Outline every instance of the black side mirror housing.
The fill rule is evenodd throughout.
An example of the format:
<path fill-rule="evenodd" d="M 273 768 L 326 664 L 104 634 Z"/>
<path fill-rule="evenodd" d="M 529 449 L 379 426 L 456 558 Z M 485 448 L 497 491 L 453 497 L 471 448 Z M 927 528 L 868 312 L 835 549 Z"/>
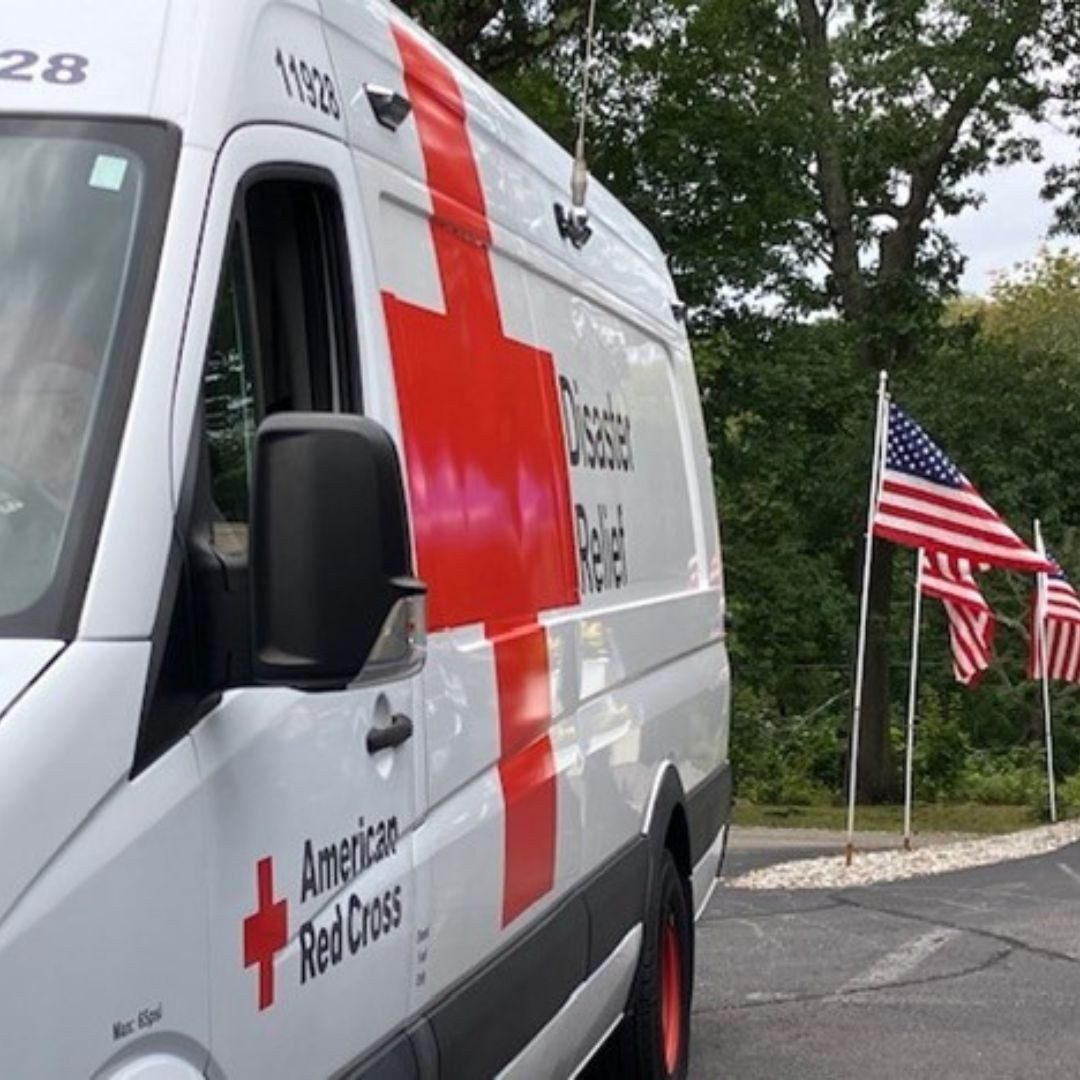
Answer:
<path fill-rule="evenodd" d="M 345 687 L 360 675 L 397 605 L 425 590 L 412 576 L 410 540 L 402 476 L 396 448 L 387 432 L 371 419 L 332 413 L 282 413 L 270 417 L 259 426 L 256 438 L 250 554 L 254 677 L 258 682 L 317 690 Z"/>

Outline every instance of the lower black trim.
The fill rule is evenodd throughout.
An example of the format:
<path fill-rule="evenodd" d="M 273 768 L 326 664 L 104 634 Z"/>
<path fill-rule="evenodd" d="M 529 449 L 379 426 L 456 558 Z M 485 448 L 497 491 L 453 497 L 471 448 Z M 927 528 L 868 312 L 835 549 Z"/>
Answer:
<path fill-rule="evenodd" d="M 513 1060 L 554 1017 L 577 987 L 599 967 L 631 929 L 643 921 L 651 856 L 648 840 L 636 837 L 518 938 L 477 971 L 432 1003 L 413 1025 L 342 1074 L 348 1080 L 463 1080 L 492 1077 Z"/>
<path fill-rule="evenodd" d="M 556 1014 L 576 987 L 585 980 L 590 918 L 582 890 L 577 890 L 527 934 L 441 1003 L 428 1016 L 439 1048 L 440 1076 L 448 1078 L 492 1077 L 508 1064 Z"/>
<path fill-rule="evenodd" d="M 384 1049 L 368 1060 L 364 1064 L 342 1074 L 341 1080 L 419 1080 L 421 1074 L 409 1033 L 402 1033 L 392 1040 Z"/>
<path fill-rule="evenodd" d="M 649 845 L 645 837 L 638 837 L 620 852 L 585 888 L 585 901 L 589 916 L 589 942 L 587 971 L 590 976 L 610 954 L 632 928 L 643 920 L 650 863 Z"/>
<path fill-rule="evenodd" d="M 687 794 L 686 803 L 690 847 L 691 867 L 695 867 L 713 844 L 722 826 L 730 820 L 732 801 L 732 778 L 730 765 L 725 763 Z"/>
<path fill-rule="evenodd" d="M 419 1076 L 424 1080 L 436 1080 L 439 1076 L 439 1062 L 438 1045 L 433 1031 L 429 1022 L 422 1018 L 411 1026 L 408 1033 L 413 1045 L 413 1049 L 417 1062 Z"/>

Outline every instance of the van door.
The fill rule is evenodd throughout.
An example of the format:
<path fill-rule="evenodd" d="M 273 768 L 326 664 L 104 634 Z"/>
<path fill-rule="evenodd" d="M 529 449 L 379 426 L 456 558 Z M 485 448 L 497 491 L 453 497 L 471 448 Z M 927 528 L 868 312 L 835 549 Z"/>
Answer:
<path fill-rule="evenodd" d="M 255 686 L 227 691 L 193 733 L 204 784 L 209 854 L 212 1054 L 226 1076 L 324 1077 L 347 1066 L 404 1023 L 411 975 L 413 904 L 411 833 L 420 807 L 417 763 L 421 735 L 370 741 L 370 733 L 392 728 L 405 735 L 421 712 L 416 658 L 372 684 L 325 692 Z M 246 560 L 252 459 L 256 426 L 269 415 L 287 411 L 360 411 L 360 386 L 349 250 L 358 225 L 343 202 L 352 178 L 346 151 L 329 140 L 279 129 L 271 137 L 250 131 L 236 136 L 219 163 L 199 272 L 217 282 L 204 356 L 194 453 L 207 523 L 207 542 L 224 567 Z"/>

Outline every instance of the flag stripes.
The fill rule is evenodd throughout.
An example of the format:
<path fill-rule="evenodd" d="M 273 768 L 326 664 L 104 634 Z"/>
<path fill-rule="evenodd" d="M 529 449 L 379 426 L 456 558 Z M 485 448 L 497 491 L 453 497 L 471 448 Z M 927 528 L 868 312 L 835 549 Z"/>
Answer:
<path fill-rule="evenodd" d="M 951 556 L 945 553 L 922 551 L 922 595 L 941 600 L 947 617 L 955 678 L 964 686 L 974 686 L 990 664 L 996 623 L 992 610 L 979 589 L 969 560 Z M 985 564 L 980 564 L 978 570 L 986 569 Z"/>
<path fill-rule="evenodd" d="M 1050 679 L 1080 683 L 1080 598 L 1060 567 L 1054 562 L 1054 572 L 1049 575 L 1040 575 L 1034 598 L 1029 657 L 1029 677 L 1040 679 L 1043 675 L 1041 636 L 1039 630 L 1041 619 L 1045 624 L 1046 653 L 1048 658 L 1047 673 Z"/>

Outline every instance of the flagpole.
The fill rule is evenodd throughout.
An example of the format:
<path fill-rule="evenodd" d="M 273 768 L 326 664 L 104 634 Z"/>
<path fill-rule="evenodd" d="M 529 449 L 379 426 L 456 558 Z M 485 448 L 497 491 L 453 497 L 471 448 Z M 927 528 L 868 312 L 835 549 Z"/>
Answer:
<path fill-rule="evenodd" d="M 867 630 L 873 543 L 873 519 L 879 498 L 888 425 L 887 420 L 887 371 L 881 370 L 879 380 L 871 480 L 869 491 L 867 521 L 864 544 L 864 562 L 857 651 L 849 760 L 849 781 L 845 859 L 846 865 L 851 866 L 854 852 L 854 821 L 858 768 L 859 741 Z"/>
<path fill-rule="evenodd" d="M 916 567 L 914 600 L 913 605 L 906 741 L 903 846 L 905 851 L 911 851 L 913 786 L 913 762 L 918 674 L 923 568 L 923 549 L 916 549 Z"/>
<path fill-rule="evenodd" d="M 1042 701 L 1043 705 L 1050 818 L 1052 824 L 1057 822 L 1056 784 L 1054 774 L 1053 739 L 1050 689 L 1049 660 L 1047 648 L 1046 621 L 1047 593 L 1045 572 L 1036 574 L 1037 586 L 1036 619 L 1039 638 L 1039 650 L 1042 672 Z M 1037 552 L 1045 558 L 1045 549 L 1042 538 L 1040 521 L 1035 518 L 1034 529 Z"/>

